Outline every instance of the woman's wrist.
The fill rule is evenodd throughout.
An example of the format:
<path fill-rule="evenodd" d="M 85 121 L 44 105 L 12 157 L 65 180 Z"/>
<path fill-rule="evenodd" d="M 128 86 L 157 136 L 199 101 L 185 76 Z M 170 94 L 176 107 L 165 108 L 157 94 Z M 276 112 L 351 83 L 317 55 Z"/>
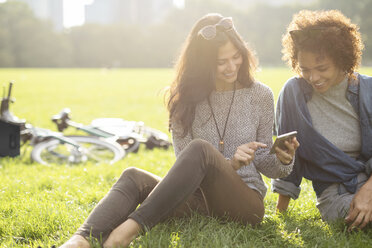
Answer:
<path fill-rule="evenodd" d="M 293 157 L 292 160 L 288 163 L 286 163 L 282 161 L 279 159 L 280 163 L 283 165 L 287 166 L 292 164 L 293 162 Z"/>
<path fill-rule="evenodd" d="M 240 168 L 239 163 L 235 163 L 237 162 L 233 160 L 235 159 L 231 159 L 227 158 L 225 159 L 230 163 L 231 167 L 235 170 L 238 170 Z"/>

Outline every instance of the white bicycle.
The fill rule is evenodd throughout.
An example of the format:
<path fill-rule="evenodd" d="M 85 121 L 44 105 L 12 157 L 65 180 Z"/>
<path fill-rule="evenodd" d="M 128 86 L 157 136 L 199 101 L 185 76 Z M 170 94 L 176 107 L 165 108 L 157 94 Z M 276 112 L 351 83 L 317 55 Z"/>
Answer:
<path fill-rule="evenodd" d="M 11 97 L 11 93 L 13 82 L 9 82 L 8 97 L 5 97 L 5 89 L 1 104 L 0 119 L 7 122 L 15 124 L 20 126 L 20 142 L 22 146 L 28 144 L 34 147 L 31 152 L 31 159 L 39 163 L 47 165 L 52 164 L 78 164 L 90 162 L 95 163 L 105 163 L 112 164 L 122 159 L 126 154 L 120 145 L 113 141 L 92 136 L 66 136 L 60 132 L 56 132 L 46 129 L 35 127 L 25 121 L 18 118 L 9 111 L 9 103 L 14 101 Z"/>

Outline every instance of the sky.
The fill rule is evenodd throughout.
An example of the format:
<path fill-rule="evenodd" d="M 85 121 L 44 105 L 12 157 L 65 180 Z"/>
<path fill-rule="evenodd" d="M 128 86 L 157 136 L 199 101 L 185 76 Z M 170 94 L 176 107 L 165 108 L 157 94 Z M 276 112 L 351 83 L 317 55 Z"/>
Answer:
<path fill-rule="evenodd" d="M 64 27 L 68 28 L 69 27 L 78 25 L 82 25 L 84 22 L 84 13 L 85 9 L 84 8 L 86 4 L 89 4 L 93 2 L 93 0 L 64 0 L 63 6 L 64 10 Z"/>
<path fill-rule="evenodd" d="M 84 24 L 85 5 L 88 5 L 94 2 L 94 0 L 63 0 L 63 7 L 64 11 L 63 16 L 63 26 L 67 28 Z M 174 7 L 175 6 L 179 8 L 183 8 L 184 6 L 184 0 L 173 0 Z M 6 0 L 0 0 L 0 3 L 6 2 Z"/>
<path fill-rule="evenodd" d="M 70 27 L 84 24 L 84 10 L 85 12 L 84 6 L 88 4 L 90 4 L 95 0 L 64 0 L 63 6 L 64 8 L 64 27 L 68 28 Z M 179 8 L 183 8 L 184 6 L 184 0 L 173 0 L 174 5 Z"/>
<path fill-rule="evenodd" d="M 85 4 L 89 4 L 93 2 L 95 0 L 63 0 L 64 16 L 63 15 L 64 21 L 64 27 L 69 27 L 78 25 L 82 25 L 84 22 L 84 8 Z M 6 2 L 8 0 L 0 0 L 0 3 Z"/>

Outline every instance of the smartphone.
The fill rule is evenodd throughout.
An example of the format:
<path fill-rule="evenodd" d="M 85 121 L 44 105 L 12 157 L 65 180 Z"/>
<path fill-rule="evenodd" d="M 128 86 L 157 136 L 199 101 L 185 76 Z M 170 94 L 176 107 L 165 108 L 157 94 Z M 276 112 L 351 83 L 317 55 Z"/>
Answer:
<path fill-rule="evenodd" d="M 285 147 L 284 141 L 289 140 L 290 140 L 297 135 L 297 131 L 291 131 L 293 132 L 286 133 L 279 136 L 278 135 L 270 151 L 270 155 L 271 154 L 275 153 L 275 148 L 278 147 L 283 150 L 286 150 L 286 145 Z"/>

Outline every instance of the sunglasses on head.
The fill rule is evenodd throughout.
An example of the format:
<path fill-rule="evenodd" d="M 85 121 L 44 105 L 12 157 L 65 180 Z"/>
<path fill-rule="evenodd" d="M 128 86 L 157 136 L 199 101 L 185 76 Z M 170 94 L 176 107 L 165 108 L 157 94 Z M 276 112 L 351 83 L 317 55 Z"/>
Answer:
<path fill-rule="evenodd" d="M 320 28 L 315 28 L 300 30 L 293 30 L 289 32 L 293 41 L 297 44 L 301 44 L 305 41 L 311 39 L 317 39 L 327 31 L 331 31 L 332 30 L 336 32 L 340 32 L 340 29 L 337 27 L 318 27 Z"/>
<path fill-rule="evenodd" d="M 216 37 L 218 29 L 224 31 L 228 31 L 233 29 L 234 27 L 233 22 L 231 17 L 224 17 L 217 23 L 213 25 L 208 25 L 202 28 L 198 33 L 198 35 L 202 36 L 205 40 L 210 40 Z"/>

